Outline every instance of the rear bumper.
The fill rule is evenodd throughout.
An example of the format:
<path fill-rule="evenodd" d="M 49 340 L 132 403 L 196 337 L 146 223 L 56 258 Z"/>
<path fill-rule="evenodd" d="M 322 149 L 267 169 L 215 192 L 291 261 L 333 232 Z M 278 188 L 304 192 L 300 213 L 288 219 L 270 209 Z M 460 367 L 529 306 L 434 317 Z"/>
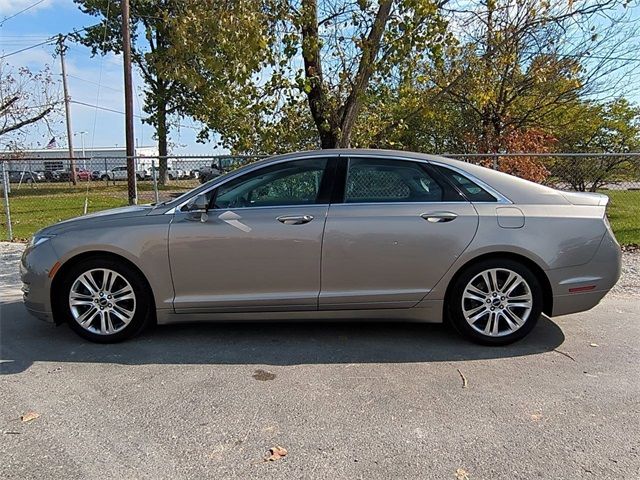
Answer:
<path fill-rule="evenodd" d="M 552 317 L 585 311 L 595 307 L 616 283 L 619 278 L 621 270 L 621 250 L 613 235 L 607 230 L 593 258 L 588 263 L 578 266 L 546 271 L 553 290 L 553 300 Z"/>

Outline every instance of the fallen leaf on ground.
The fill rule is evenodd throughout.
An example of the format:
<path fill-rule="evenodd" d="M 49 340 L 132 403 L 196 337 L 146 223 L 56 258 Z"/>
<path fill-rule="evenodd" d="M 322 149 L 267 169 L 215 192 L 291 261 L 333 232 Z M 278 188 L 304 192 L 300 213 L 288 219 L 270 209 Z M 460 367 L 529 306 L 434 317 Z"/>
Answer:
<path fill-rule="evenodd" d="M 460 369 L 457 369 L 457 371 L 459 374 L 461 378 L 462 382 L 462 388 L 466 388 L 467 386 L 467 380 L 465 376 Z"/>
<path fill-rule="evenodd" d="M 251 376 L 255 379 L 259 381 L 268 381 L 272 380 L 276 378 L 276 375 L 270 372 L 260 369 L 256 370 L 255 370 L 253 375 Z"/>
<path fill-rule="evenodd" d="M 593 347 L 599 347 L 599 344 L 595 343 L 590 343 L 590 346 Z"/>
<path fill-rule="evenodd" d="M 34 411 L 29 411 L 24 414 L 20 416 L 21 421 L 26 423 L 34 420 L 40 416 L 40 414 Z"/>
<path fill-rule="evenodd" d="M 278 446 L 276 446 L 269 449 L 269 456 L 265 457 L 264 461 L 269 462 L 277 460 L 286 456 L 288 452 L 285 448 Z"/>
<path fill-rule="evenodd" d="M 462 468 L 458 468 L 455 473 L 456 478 L 459 480 L 469 480 L 468 472 Z"/>

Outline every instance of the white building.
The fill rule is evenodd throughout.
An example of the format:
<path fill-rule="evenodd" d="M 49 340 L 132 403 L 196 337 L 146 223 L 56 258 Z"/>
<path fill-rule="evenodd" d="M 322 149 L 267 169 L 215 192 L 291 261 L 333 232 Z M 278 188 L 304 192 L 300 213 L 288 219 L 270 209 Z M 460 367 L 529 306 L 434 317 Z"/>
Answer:
<path fill-rule="evenodd" d="M 69 168 L 69 151 L 65 148 L 51 148 L 43 149 L 26 150 L 19 152 L 1 154 L 0 158 L 8 160 L 7 169 L 12 170 L 19 170 L 42 171 L 65 170 Z M 126 165 L 126 147 L 95 147 L 82 149 L 74 148 L 74 157 L 78 168 L 89 170 L 107 170 L 114 167 Z M 157 166 L 158 149 L 154 146 L 135 147 L 136 168 L 141 170 L 151 167 L 153 160 Z"/>

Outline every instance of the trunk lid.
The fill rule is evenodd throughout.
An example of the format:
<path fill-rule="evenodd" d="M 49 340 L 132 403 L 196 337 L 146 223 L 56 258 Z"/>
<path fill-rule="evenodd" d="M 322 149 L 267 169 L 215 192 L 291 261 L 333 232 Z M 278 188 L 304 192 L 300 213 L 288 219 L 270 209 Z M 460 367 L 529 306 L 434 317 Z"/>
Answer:
<path fill-rule="evenodd" d="M 609 197 L 603 194 L 598 193 L 584 192 L 569 192 L 563 191 L 562 194 L 570 203 L 574 205 L 589 206 L 606 206 L 609 201 Z"/>

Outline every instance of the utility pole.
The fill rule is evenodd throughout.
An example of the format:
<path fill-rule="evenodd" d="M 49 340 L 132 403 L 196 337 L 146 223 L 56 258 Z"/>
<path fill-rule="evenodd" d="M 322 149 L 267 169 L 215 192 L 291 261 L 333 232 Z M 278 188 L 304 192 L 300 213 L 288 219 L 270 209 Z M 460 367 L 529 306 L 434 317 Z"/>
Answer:
<path fill-rule="evenodd" d="M 73 138 L 71 121 L 70 100 L 68 89 L 65 62 L 65 53 L 66 47 L 64 44 L 65 37 L 63 35 L 59 35 L 58 40 L 58 51 L 60 55 L 64 97 L 67 136 L 68 152 L 70 163 L 70 179 L 74 186 L 77 182 L 76 175 L 76 166 L 74 156 L 72 136 Z"/>
<path fill-rule="evenodd" d="M 134 135 L 133 112 L 132 82 L 131 65 L 131 44 L 129 24 L 129 0 L 122 0 L 122 39 L 123 43 L 124 75 L 125 113 L 125 129 L 127 168 L 128 186 L 129 204 L 133 205 L 137 204 L 137 191 L 135 166 L 135 152 Z"/>

